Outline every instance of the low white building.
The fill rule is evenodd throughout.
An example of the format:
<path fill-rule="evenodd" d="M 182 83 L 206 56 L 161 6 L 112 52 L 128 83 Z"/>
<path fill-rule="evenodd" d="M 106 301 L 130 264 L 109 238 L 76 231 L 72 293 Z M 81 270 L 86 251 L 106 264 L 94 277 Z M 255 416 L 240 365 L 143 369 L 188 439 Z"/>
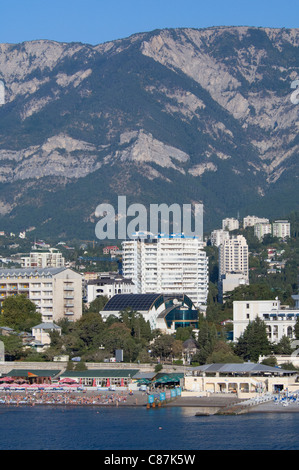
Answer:
<path fill-rule="evenodd" d="M 221 229 L 218 229 L 211 232 L 211 245 L 219 247 L 220 245 L 224 243 L 225 240 L 229 240 L 230 236 L 229 231 Z"/>
<path fill-rule="evenodd" d="M 122 275 L 115 273 L 103 273 L 96 279 L 91 280 L 87 283 L 86 290 L 86 299 L 89 304 L 91 302 L 100 296 L 105 296 L 109 299 L 117 294 L 127 294 L 136 293 L 136 289 L 134 284 L 131 279 L 124 278 Z"/>
<path fill-rule="evenodd" d="M 237 219 L 233 218 L 226 218 L 222 220 L 222 229 L 225 230 L 231 231 L 239 229 L 239 222 Z"/>
<path fill-rule="evenodd" d="M 51 342 L 50 336 L 50 332 L 55 330 L 56 331 L 61 335 L 61 328 L 59 327 L 55 324 L 50 322 L 45 322 L 47 323 L 42 323 L 33 327 L 32 330 L 32 335 L 35 339 L 36 341 L 40 342 L 41 346 L 42 347 L 49 346 Z"/>
<path fill-rule="evenodd" d="M 280 368 L 267 366 L 266 365 L 248 362 L 244 363 L 232 363 L 208 364 L 188 369 L 184 378 L 185 382 L 184 387 L 186 391 L 185 396 L 187 396 L 187 391 L 199 393 L 203 396 L 216 393 L 233 394 L 239 398 L 248 398 L 256 396 L 256 394 L 266 393 L 273 394 L 288 390 L 291 391 L 298 390 L 298 384 L 296 381 L 297 371 L 291 370 L 284 370 Z"/>
<path fill-rule="evenodd" d="M 281 306 L 280 300 L 277 299 L 273 300 L 255 300 L 233 301 L 233 340 L 235 343 L 244 332 L 248 325 L 258 317 L 266 324 L 268 339 L 273 343 L 277 343 L 281 340 L 283 336 L 287 336 L 291 340 L 295 340 L 294 327 L 299 316 L 299 309 L 292 309 L 287 306 Z"/>
<path fill-rule="evenodd" d="M 255 216 L 251 216 L 247 215 L 249 216 L 243 218 L 243 228 L 244 228 L 256 225 L 258 223 L 269 223 L 269 219 Z"/>
<path fill-rule="evenodd" d="M 221 283 L 219 283 L 219 289 L 221 290 L 220 294 L 220 298 L 226 297 L 225 296 L 225 294 L 232 291 L 236 288 L 242 286 L 249 285 L 249 281 L 248 276 L 241 272 L 230 272 L 232 273 L 227 273 L 222 276 Z"/>

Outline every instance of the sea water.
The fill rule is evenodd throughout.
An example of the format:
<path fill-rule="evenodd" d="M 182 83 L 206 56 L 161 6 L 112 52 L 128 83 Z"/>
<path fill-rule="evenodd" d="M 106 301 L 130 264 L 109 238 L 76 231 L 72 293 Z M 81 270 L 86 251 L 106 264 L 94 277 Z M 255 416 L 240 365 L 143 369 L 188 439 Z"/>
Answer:
<path fill-rule="evenodd" d="M 156 450 L 172 451 L 183 450 L 299 450 L 299 413 L 256 413 L 233 416 L 220 415 L 202 416 L 195 416 L 197 408 L 170 407 L 151 409 L 143 407 L 128 407 L 80 406 L 76 407 L 66 406 L 37 406 L 33 407 L 23 406 L 18 407 L 1 405 L 0 410 L 0 450 L 7 450 Z"/>

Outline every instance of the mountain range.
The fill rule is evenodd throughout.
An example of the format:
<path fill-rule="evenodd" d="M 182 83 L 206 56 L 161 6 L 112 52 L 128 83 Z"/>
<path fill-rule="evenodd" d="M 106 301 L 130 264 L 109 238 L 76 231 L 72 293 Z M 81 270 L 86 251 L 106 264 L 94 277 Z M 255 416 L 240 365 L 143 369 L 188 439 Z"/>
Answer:
<path fill-rule="evenodd" d="M 39 40 L 15 44 L 0 44 L 0 76 L 5 92 L 5 99 L 0 107 L 0 229 L 13 231 L 24 230 L 34 227 L 36 235 L 88 239 L 95 238 L 96 206 L 105 202 L 117 205 L 117 196 L 126 195 L 128 203 L 204 204 L 204 231 L 221 227 L 221 218 L 254 215 L 272 218 L 283 217 L 298 207 L 299 105 L 293 98 L 299 74 L 299 30 L 243 27 L 213 27 L 205 29 L 166 29 L 136 34 L 131 37 L 97 45 Z"/>

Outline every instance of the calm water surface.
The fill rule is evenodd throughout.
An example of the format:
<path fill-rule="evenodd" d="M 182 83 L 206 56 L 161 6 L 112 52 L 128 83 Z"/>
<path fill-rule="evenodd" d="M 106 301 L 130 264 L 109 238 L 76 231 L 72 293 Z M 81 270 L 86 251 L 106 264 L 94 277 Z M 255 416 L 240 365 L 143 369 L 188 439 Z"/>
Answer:
<path fill-rule="evenodd" d="M 53 407 L 49 406 L 23 407 L 12 407 L 0 406 L 0 450 L 7 450 L 299 450 L 299 413 L 260 413 L 235 416 L 195 416 L 196 408 L 171 408 L 147 409 L 140 407 L 107 408 L 101 407 Z"/>

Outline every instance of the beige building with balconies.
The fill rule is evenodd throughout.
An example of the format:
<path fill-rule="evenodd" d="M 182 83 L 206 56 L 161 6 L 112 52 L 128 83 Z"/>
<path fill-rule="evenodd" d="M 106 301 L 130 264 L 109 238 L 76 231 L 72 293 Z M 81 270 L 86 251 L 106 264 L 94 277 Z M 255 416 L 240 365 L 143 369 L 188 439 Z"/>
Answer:
<path fill-rule="evenodd" d="M 37 306 L 37 311 L 41 313 L 43 322 L 55 322 L 63 318 L 65 318 L 72 322 L 78 320 L 82 315 L 82 275 L 70 269 L 62 267 L 63 268 L 40 268 L 0 269 L 0 303 L 7 297 L 13 295 L 24 294 Z"/>
<path fill-rule="evenodd" d="M 50 267 L 57 268 L 65 266 L 65 260 L 61 252 L 54 248 L 49 248 L 51 249 L 45 251 L 41 250 L 33 251 L 27 256 L 21 257 L 22 265 L 23 268 L 33 267 L 40 268 Z"/>

